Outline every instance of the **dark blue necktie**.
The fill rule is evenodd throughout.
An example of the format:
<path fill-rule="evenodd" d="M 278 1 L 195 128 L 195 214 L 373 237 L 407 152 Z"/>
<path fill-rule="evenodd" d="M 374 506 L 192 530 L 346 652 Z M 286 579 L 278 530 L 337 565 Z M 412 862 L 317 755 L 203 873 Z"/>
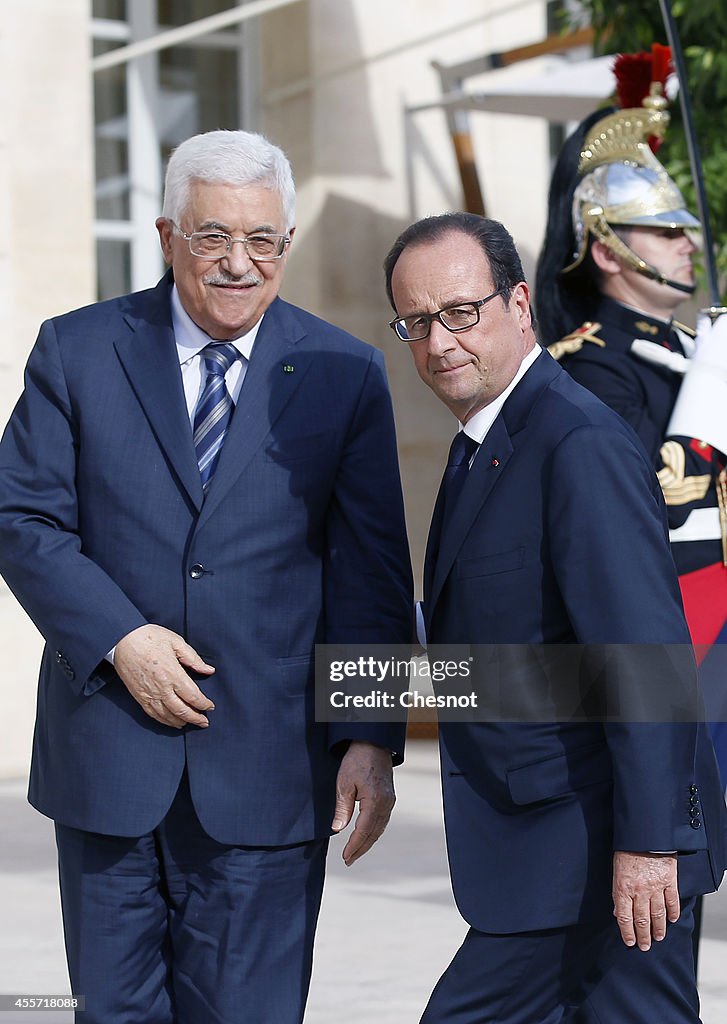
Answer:
<path fill-rule="evenodd" d="M 226 385 L 225 374 L 241 354 L 231 343 L 217 342 L 206 346 L 201 353 L 206 374 L 206 381 L 195 410 L 193 424 L 193 439 L 203 487 L 206 492 L 218 463 L 220 454 L 230 422 L 234 406 Z"/>
<path fill-rule="evenodd" d="M 443 479 L 443 516 L 445 520 L 450 518 L 468 474 L 470 461 L 478 446 L 478 442 L 467 435 L 464 431 L 460 431 L 455 437 L 450 448 L 448 460 Z"/>
<path fill-rule="evenodd" d="M 450 448 L 447 465 L 444 474 L 429 533 L 425 571 L 425 597 L 428 595 L 433 567 L 438 555 L 444 525 L 452 516 L 456 503 L 468 474 L 470 461 L 479 444 L 461 430 L 454 438 Z"/>

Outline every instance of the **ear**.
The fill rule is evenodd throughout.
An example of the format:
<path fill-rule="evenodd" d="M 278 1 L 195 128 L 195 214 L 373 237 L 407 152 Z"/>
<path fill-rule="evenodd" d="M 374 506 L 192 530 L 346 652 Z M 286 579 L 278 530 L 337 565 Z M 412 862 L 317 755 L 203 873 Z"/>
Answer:
<path fill-rule="evenodd" d="M 283 262 L 287 261 L 287 257 L 289 252 L 296 229 L 295 225 L 289 229 L 287 233 L 289 235 L 290 241 L 286 246 L 283 259 Z"/>
<path fill-rule="evenodd" d="M 598 269 L 602 272 L 609 275 L 614 275 L 620 273 L 622 269 L 622 264 L 610 249 L 602 241 L 596 240 L 592 243 L 590 252 L 593 262 Z"/>
<path fill-rule="evenodd" d="M 164 259 L 168 266 L 172 264 L 172 247 L 173 227 L 170 221 L 160 216 L 155 223 L 160 239 L 160 243 Z"/>
<path fill-rule="evenodd" d="M 530 302 L 530 292 L 527 283 L 523 282 L 519 282 L 512 290 L 509 302 L 510 305 L 516 312 L 519 323 L 522 330 L 526 330 L 532 326 L 532 316 Z"/>

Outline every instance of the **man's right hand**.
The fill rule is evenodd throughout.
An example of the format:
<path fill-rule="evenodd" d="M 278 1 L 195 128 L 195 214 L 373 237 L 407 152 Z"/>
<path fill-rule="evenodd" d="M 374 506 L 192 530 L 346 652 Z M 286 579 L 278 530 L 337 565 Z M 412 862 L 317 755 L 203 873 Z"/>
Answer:
<path fill-rule="evenodd" d="M 129 692 L 149 716 L 162 724 L 177 728 L 190 724 L 205 728 L 210 724 L 202 712 L 213 710 L 214 706 L 183 668 L 209 676 L 216 670 L 204 662 L 194 649 L 179 635 L 159 625 L 149 624 L 131 631 L 116 644 L 114 655 L 114 668 Z"/>

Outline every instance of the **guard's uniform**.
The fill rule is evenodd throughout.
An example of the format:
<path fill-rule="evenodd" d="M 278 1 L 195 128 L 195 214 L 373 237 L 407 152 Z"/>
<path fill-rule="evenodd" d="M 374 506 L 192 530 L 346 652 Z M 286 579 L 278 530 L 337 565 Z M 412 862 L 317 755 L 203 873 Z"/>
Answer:
<path fill-rule="evenodd" d="M 720 656 L 711 672 L 707 652 L 708 645 L 727 641 L 727 541 L 725 537 L 727 478 L 725 454 L 698 439 L 667 436 L 669 420 L 684 376 L 685 360 L 694 353 L 693 331 L 650 317 L 603 296 L 594 310 L 594 318 L 548 349 L 571 375 L 630 423 L 654 461 L 667 505 L 672 550 L 679 575 L 687 618 L 700 662 L 708 717 L 715 720 L 712 730 L 723 778 L 727 784 L 727 726 L 723 724 L 725 689 Z"/>

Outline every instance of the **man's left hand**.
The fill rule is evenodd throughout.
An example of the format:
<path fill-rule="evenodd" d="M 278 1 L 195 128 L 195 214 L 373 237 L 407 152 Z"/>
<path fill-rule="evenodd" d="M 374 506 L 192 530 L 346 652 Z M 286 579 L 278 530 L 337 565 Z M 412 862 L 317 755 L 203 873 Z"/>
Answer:
<path fill-rule="evenodd" d="M 369 850 L 383 832 L 389 820 L 395 801 L 391 752 L 385 748 L 359 741 L 353 741 L 343 758 L 338 772 L 336 792 L 336 807 L 331 828 L 335 832 L 339 832 L 347 826 L 352 818 L 356 801 L 359 801 L 359 812 L 354 828 L 342 853 L 343 859 L 348 867 Z"/>
<path fill-rule="evenodd" d="M 638 945 L 641 950 L 650 950 L 652 937 L 656 941 L 661 941 L 666 935 L 667 921 L 673 923 L 679 919 L 680 905 L 677 883 L 677 857 L 666 854 L 653 854 L 618 851 L 613 854 L 613 890 L 614 912 L 623 941 L 628 946 Z"/>

